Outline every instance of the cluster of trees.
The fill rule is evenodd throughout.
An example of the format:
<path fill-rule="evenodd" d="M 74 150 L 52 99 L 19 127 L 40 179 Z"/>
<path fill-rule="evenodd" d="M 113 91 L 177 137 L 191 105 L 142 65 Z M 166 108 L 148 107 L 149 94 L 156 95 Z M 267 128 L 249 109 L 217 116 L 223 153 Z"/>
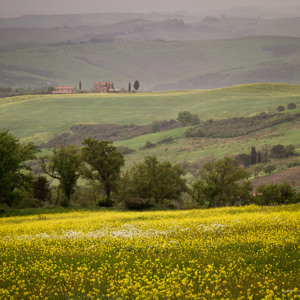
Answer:
<path fill-rule="evenodd" d="M 269 158 L 273 158 L 278 159 L 287 158 L 295 155 L 295 149 L 294 145 L 289 145 L 285 146 L 280 144 L 278 144 L 271 147 L 267 146 L 268 145 L 264 146 L 262 150 L 257 152 L 255 147 L 251 148 L 251 154 L 243 153 L 236 156 L 236 159 L 239 163 L 244 165 L 244 167 L 249 167 L 250 165 L 254 165 L 259 164 L 263 162 L 268 162 Z"/>
<path fill-rule="evenodd" d="M 7 97 L 17 96 L 22 95 L 43 94 L 50 94 L 56 89 L 52 86 L 46 86 L 38 88 L 31 89 L 33 88 L 18 88 L 14 89 L 10 87 L 0 87 L 0 98 Z"/>
<path fill-rule="evenodd" d="M 139 89 L 140 85 L 139 81 L 137 80 L 136 79 L 133 85 L 133 87 L 135 90 L 136 91 Z M 129 82 L 128 87 L 128 92 L 131 92 L 132 90 L 131 82 Z"/>
<path fill-rule="evenodd" d="M 0 87 L 0 98 L 18 96 L 23 95 L 44 94 L 52 94 L 52 91 L 56 91 L 54 86 L 43 86 L 45 87 L 35 88 L 14 88 L 16 89 L 9 87 Z M 134 91 L 138 91 L 140 87 L 140 82 L 136 79 L 133 84 Z M 82 82 L 83 81 L 79 80 L 78 87 L 78 92 L 89 92 L 86 90 L 87 91 L 82 90 Z M 132 92 L 132 87 L 131 82 L 129 82 L 128 87 L 128 92 Z"/>
<path fill-rule="evenodd" d="M 79 178 L 83 178 L 92 186 L 98 190 L 99 196 L 99 205 L 106 206 L 112 206 L 117 199 L 131 209 L 140 209 L 150 207 L 154 205 L 164 205 L 168 199 L 180 201 L 182 195 L 186 195 L 195 203 L 203 207 L 216 207 L 232 205 L 243 205 L 251 203 L 264 204 L 276 204 L 300 202 L 300 195 L 288 185 L 265 187 L 258 189 L 259 196 L 252 196 L 252 186 L 248 179 L 249 175 L 248 171 L 239 167 L 238 160 L 228 157 L 217 161 L 204 163 L 197 180 L 189 186 L 184 178 L 184 172 L 182 168 L 167 161 L 162 163 L 154 156 L 146 156 L 143 161 L 136 164 L 130 169 L 123 173 L 120 171 L 124 164 L 124 157 L 111 142 L 88 138 L 83 141 L 81 148 L 73 145 L 63 146 L 51 149 L 51 153 L 39 158 L 39 163 L 42 171 L 48 176 L 58 181 L 57 198 L 62 206 L 68 206 L 72 196 L 78 187 L 77 183 Z M 34 177 L 25 162 L 34 159 L 38 151 L 37 147 L 32 144 L 22 145 L 17 138 L 5 131 L 1 131 L 0 136 L 0 204 L 4 203 L 11 206 L 19 199 L 20 191 L 23 191 L 22 198 L 25 194 L 34 201 L 38 200 L 43 203 L 51 198 L 51 192 L 48 179 L 41 175 Z M 59 193 L 64 194 L 60 198 Z"/>

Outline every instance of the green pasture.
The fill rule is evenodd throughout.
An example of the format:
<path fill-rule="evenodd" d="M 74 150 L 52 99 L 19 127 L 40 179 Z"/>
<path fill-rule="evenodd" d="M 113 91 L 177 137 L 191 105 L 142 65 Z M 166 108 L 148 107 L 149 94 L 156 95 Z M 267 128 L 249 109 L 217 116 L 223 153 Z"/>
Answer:
<path fill-rule="evenodd" d="M 154 144 L 166 137 L 170 137 L 174 138 L 174 142 L 156 145 L 155 147 L 141 150 L 132 153 L 125 156 L 126 162 L 126 168 L 134 165 L 137 161 L 141 161 L 146 155 L 156 155 L 162 160 L 167 160 L 173 163 L 177 163 L 187 161 L 193 161 L 209 159 L 221 159 L 225 156 L 228 156 L 251 152 L 251 147 L 254 146 L 258 149 L 265 145 L 275 145 L 279 144 L 300 146 L 299 124 L 287 124 L 283 125 L 279 125 L 244 136 L 231 138 L 186 138 L 183 134 L 188 127 L 155 134 L 150 134 L 134 138 L 129 140 L 116 142 L 115 146 L 125 146 L 130 148 L 136 150 L 144 146 L 147 140 Z"/>
<path fill-rule="evenodd" d="M 275 112 L 278 105 L 286 105 L 291 102 L 295 103 L 298 108 L 292 112 L 299 111 L 300 101 L 300 86 L 280 84 L 251 84 L 212 90 L 199 90 L 122 94 L 87 94 L 65 95 L 43 95 L 23 96 L 0 99 L 0 129 L 6 128 L 13 134 L 20 137 L 22 141 L 31 141 L 38 144 L 47 141 L 54 136 L 70 129 L 72 125 L 85 123 L 92 124 L 101 124 L 105 123 L 146 125 L 155 121 L 175 119 L 180 111 L 187 110 L 199 115 L 201 120 L 214 119 L 220 119 L 232 117 L 250 116 L 263 112 Z"/>

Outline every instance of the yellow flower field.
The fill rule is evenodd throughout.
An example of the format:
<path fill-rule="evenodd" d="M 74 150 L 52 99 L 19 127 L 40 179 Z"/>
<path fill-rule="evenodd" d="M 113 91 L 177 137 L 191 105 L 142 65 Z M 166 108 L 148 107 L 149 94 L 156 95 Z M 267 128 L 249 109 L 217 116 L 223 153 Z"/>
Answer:
<path fill-rule="evenodd" d="M 300 299 L 300 205 L 276 207 L 258 207 L 254 206 L 203 210 L 152 212 L 111 212 L 107 211 L 89 212 L 71 212 L 20 217 L 0 218 L 0 299 Z"/>

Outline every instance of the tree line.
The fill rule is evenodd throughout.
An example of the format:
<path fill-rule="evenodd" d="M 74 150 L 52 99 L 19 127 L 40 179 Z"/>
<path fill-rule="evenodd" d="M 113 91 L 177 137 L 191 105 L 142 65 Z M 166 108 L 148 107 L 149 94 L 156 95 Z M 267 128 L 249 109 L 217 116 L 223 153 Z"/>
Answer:
<path fill-rule="evenodd" d="M 128 209 L 143 209 L 155 206 L 161 207 L 166 206 L 173 207 L 172 201 L 180 201 L 185 197 L 200 207 L 215 207 L 239 205 L 254 203 L 261 205 L 283 204 L 300 202 L 300 193 L 287 184 L 260 186 L 255 194 L 252 193 L 252 186 L 249 180 L 249 173 L 245 168 L 241 168 L 239 163 L 236 159 L 229 157 L 204 163 L 201 168 L 197 179 L 189 185 L 184 177 L 185 173 L 182 168 L 167 161 L 162 162 L 155 156 L 146 156 L 142 162 L 138 162 L 130 169 L 122 171 L 125 161 L 124 157 L 111 142 L 88 138 L 83 141 L 81 147 L 70 145 L 63 146 L 50 149 L 50 153 L 38 158 L 40 170 L 45 176 L 40 174 L 34 175 L 31 171 L 28 161 L 35 159 L 39 151 L 38 147 L 31 143 L 21 144 L 18 138 L 10 134 L 6 129 L 0 133 L 0 205 L 17 206 L 26 198 L 30 199 L 28 206 L 37 203 L 41 205 L 53 197 L 63 206 L 69 206 L 73 197 L 78 188 L 78 180 L 84 180 L 84 187 L 88 186 L 97 193 L 98 205 L 108 207 L 122 202 Z M 58 181 L 55 198 L 50 186 L 49 178 Z M 250 157 L 254 160 L 254 148 Z"/>

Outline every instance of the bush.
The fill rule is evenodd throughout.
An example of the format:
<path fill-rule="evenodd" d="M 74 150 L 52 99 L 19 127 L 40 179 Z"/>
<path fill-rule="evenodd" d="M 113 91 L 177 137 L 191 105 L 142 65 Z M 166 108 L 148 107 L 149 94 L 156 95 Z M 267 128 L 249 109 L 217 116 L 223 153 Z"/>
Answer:
<path fill-rule="evenodd" d="M 292 109 L 296 109 L 296 104 L 294 103 L 289 103 L 287 106 L 287 108 L 291 110 Z"/>
<path fill-rule="evenodd" d="M 139 149 L 141 150 L 150 148 L 154 148 L 156 145 L 149 141 L 146 141 L 145 145 L 144 146 Z"/>
<path fill-rule="evenodd" d="M 135 198 L 129 198 L 124 201 L 125 206 L 129 209 L 132 210 L 140 210 L 147 209 L 153 206 L 153 202 L 155 202 L 151 199 Z"/>
<path fill-rule="evenodd" d="M 258 204 L 259 205 L 266 205 L 287 204 L 296 203 L 300 201 L 300 193 L 297 193 L 295 189 L 293 189 L 290 185 L 286 183 L 283 183 L 278 185 L 274 184 L 265 185 L 261 185 L 257 188 L 256 192 L 253 196 L 254 203 Z"/>
<path fill-rule="evenodd" d="M 285 110 L 284 106 L 278 106 L 277 109 L 278 112 L 284 111 Z"/>
<path fill-rule="evenodd" d="M 175 140 L 171 137 L 167 137 L 157 142 L 157 144 L 170 143 L 174 141 Z"/>
<path fill-rule="evenodd" d="M 280 144 L 273 146 L 270 151 L 270 156 L 274 158 L 279 158 L 279 159 L 283 158 L 287 158 L 287 157 L 295 155 L 295 149 L 294 145 L 290 145 L 284 146 Z"/>
<path fill-rule="evenodd" d="M 152 125 L 151 130 L 152 133 L 155 133 L 160 132 L 160 124 L 158 122 L 154 122 Z"/>
<path fill-rule="evenodd" d="M 193 125 L 198 125 L 200 123 L 200 119 L 199 119 L 198 115 L 190 113 L 189 111 L 182 111 L 184 112 L 179 112 L 178 115 L 177 120 L 184 126 Z"/>
<path fill-rule="evenodd" d="M 114 205 L 114 201 L 112 199 L 104 198 L 100 198 L 98 201 L 98 206 L 101 207 L 112 207 Z"/>
<path fill-rule="evenodd" d="M 118 151 L 123 155 L 129 154 L 134 152 L 136 151 L 125 146 L 119 146 L 118 148 L 117 146 L 117 151 Z"/>
<path fill-rule="evenodd" d="M 266 165 L 268 166 L 264 167 L 263 172 L 264 170 L 264 173 L 269 175 L 270 174 L 274 171 L 276 170 L 276 166 L 274 165 Z"/>

